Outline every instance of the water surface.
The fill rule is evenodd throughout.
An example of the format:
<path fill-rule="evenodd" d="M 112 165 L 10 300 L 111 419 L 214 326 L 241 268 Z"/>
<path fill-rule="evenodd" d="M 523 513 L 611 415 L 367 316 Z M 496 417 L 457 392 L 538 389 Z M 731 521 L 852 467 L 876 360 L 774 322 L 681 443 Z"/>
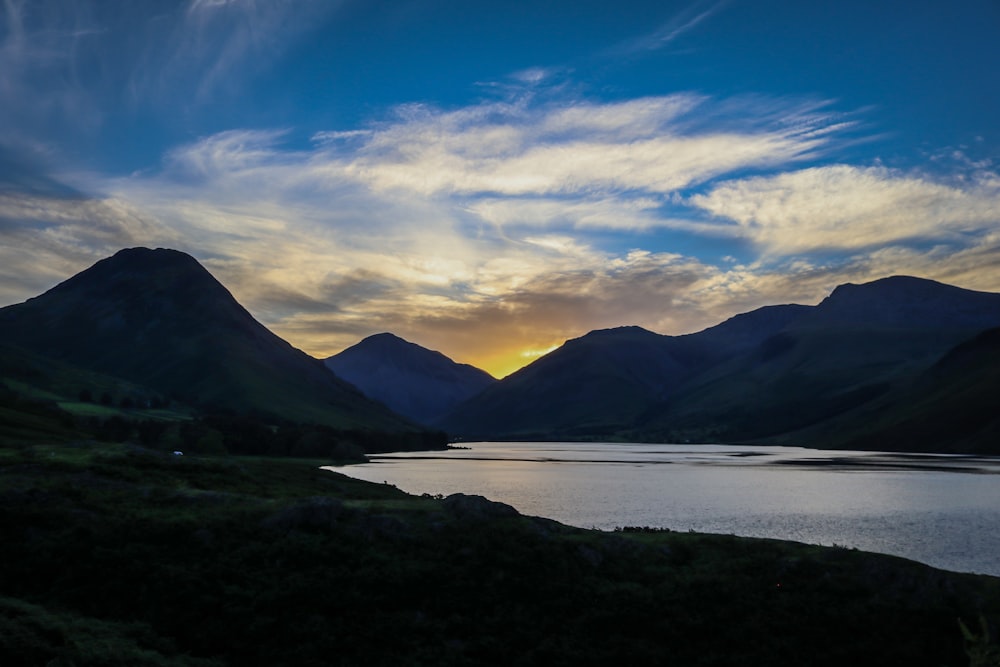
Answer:
<path fill-rule="evenodd" d="M 790 447 L 582 443 L 469 443 L 467 449 L 374 455 L 369 463 L 330 469 L 361 479 L 391 483 L 412 494 L 470 493 L 507 503 L 525 514 L 543 516 L 574 526 L 609 530 L 621 526 L 644 526 L 792 540 L 823 545 L 837 545 L 902 556 L 950 570 L 1000 575 L 1000 458 L 988 457 L 824 451 Z"/>

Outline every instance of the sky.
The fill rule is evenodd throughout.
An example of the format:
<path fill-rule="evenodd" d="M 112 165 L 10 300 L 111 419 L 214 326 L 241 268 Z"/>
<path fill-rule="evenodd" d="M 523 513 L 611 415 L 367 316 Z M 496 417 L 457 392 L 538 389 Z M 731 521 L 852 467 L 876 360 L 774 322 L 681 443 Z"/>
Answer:
<path fill-rule="evenodd" d="M 635 324 L 665 335 L 694 332 L 761 305 L 818 302 L 838 285 L 905 273 L 989 292 L 1000 286 L 1000 0 L 886 0 L 563 1 L 373 0 L 0 0 L 0 307 L 29 299 L 123 247 L 171 247 L 197 257 L 256 318 L 297 347 L 321 359 L 384 330 L 502 377 L 561 344 L 595 329 Z"/>

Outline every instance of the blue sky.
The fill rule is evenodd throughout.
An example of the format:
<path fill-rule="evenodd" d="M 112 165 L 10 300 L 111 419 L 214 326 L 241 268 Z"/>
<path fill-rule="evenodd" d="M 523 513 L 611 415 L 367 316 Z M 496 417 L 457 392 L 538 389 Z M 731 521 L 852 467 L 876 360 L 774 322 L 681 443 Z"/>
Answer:
<path fill-rule="evenodd" d="M 195 254 L 265 325 L 317 357 L 336 352 L 369 334 L 387 330 L 502 376 L 568 338 L 596 329 L 634 323 L 662 333 L 687 333 L 763 304 L 818 301 L 836 285 L 906 272 L 985 291 L 1000 289 L 1000 2 L 721 1 L 717 2 L 547 2 L 231 0 L 6 0 L 0 7 L 0 305 L 27 299 L 124 246 L 171 246 Z"/>

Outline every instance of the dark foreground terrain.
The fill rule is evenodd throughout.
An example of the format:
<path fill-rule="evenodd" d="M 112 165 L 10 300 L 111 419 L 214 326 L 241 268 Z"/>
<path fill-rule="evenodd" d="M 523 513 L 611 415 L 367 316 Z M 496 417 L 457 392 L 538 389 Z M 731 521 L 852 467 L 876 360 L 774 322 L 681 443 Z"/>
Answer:
<path fill-rule="evenodd" d="M 1000 578 L 949 573 L 897 558 L 776 541 L 628 529 L 613 534 L 564 527 L 476 497 L 422 498 L 318 469 L 316 461 L 175 456 L 126 445 L 37 446 L 0 448 L 0 665 L 531 665 L 925 665 L 933 667 L 998 664 L 996 651 L 982 635 L 1000 620 Z"/>

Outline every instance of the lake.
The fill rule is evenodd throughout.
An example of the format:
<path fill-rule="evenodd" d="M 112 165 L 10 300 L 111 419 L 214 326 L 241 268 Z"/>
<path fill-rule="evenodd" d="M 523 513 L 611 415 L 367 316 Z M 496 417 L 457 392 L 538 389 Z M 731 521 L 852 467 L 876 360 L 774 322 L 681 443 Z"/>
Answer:
<path fill-rule="evenodd" d="M 901 556 L 945 569 L 1000 576 L 1000 457 L 827 451 L 790 447 L 597 443 L 481 442 L 442 452 L 418 452 L 371 455 L 369 463 L 329 468 L 359 479 L 390 483 L 411 494 L 475 494 L 510 504 L 524 514 L 547 517 L 574 526 L 607 530 L 622 526 L 650 526 L 675 530 L 785 539 L 821 545 L 836 545 Z"/>

